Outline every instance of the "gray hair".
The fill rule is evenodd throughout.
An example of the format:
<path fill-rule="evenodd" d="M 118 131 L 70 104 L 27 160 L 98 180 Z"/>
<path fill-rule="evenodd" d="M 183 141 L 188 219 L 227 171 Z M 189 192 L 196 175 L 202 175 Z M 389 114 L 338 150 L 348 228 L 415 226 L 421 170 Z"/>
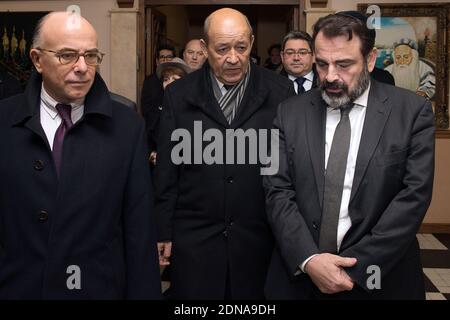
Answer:
<path fill-rule="evenodd" d="M 208 33 L 210 26 L 211 14 L 205 19 L 204 23 L 203 32 L 203 39 L 207 44 L 209 40 L 208 37 Z M 249 30 L 249 34 L 250 38 L 253 36 L 253 30 L 251 25 L 248 19 L 245 15 L 243 15 L 246 23 Z"/>

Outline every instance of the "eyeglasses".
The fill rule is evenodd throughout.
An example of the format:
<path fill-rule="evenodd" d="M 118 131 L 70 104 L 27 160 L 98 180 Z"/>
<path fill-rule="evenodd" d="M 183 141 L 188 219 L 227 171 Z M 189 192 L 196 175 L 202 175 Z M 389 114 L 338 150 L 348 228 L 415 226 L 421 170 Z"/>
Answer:
<path fill-rule="evenodd" d="M 159 58 L 159 59 L 163 60 L 161 59 L 172 59 L 175 57 L 172 55 L 160 55 Z"/>
<path fill-rule="evenodd" d="M 97 50 L 90 51 L 82 53 L 74 50 L 64 50 L 56 51 L 40 48 L 35 48 L 41 51 L 54 53 L 54 54 L 59 60 L 62 65 L 73 64 L 77 63 L 80 56 L 83 56 L 86 64 L 93 66 L 97 66 L 101 64 L 104 54 Z"/>
<path fill-rule="evenodd" d="M 297 51 L 296 51 L 292 49 L 289 49 L 284 51 L 283 50 L 283 54 L 287 56 L 288 57 L 292 57 L 297 54 L 303 57 L 309 54 L 313 54 L 311 53 L 313 52 L 305 49 L 301 49 Z"/>

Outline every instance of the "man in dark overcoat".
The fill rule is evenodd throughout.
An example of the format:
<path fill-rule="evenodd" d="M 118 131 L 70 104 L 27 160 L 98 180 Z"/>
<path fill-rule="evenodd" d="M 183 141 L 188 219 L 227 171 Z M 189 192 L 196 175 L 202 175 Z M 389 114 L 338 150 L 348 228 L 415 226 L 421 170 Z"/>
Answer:
<path fill-rule="evenodd" d="M 0 299 L 158 299 L 161 293 L 152 210 L 150 181 L 146 152 L 144 123 L 133 110 L 111 99 L 107 87 L 96 70 L 104 55 L 98 50 L 96 31 L 84 18 L 64 12 L 54 12 L 46 16 L 39 23 L 30 54 L 36 70 L 30 79 L 25 93 L 3 100 L 0 104 L 0 178 Z"/>
<path fill-rule="evenodd" d="M 268 264 L 273 246 L 273 239 L 266 219 L 262 184 L 261 165 L 265 163 L 256 150 L 265 153 L 261 145 L 267 142 L 277 105 L 294 93 L 292 84 L 284 77 L 249 63 L 250 53 L 254 38 L 247 18 L 238 11 L 226 8 L 214 12 L 205 20 L 205 36 L 202 42 L 208 53 L 208 62 L 200 69 L 175 82 L 166 89 L 161 123 L 159 148 L 155 176 L 157 217 L 160 265 L 171 265 L 171 280 L 170 297 L 178 299 L 263 299 L 263 290 Z M 234 138 L 247 134 L 245 142 Z M 180 135 L 186 138 L 176 141 Z M 230 146 L 231 141 L 235 141 L 234 147 Z"/>

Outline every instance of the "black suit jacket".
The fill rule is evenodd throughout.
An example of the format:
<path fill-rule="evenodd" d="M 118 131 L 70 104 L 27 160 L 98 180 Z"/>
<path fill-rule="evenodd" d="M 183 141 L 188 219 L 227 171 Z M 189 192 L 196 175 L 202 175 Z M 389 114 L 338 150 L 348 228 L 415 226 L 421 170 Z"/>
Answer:
<path fill-rule="evenodd" d="M 161 292 L 155 238 L 150 179 L 146 151 L 143 120 L 131 109 L 111 99 L 103 79 L 98 74 L 85 100 L 84 116 L 65 134 L 60 174 L 58 179 L 49 143 L 40 122 L 40 95 L 42 79 L 40 75 L 32 74 L 25 93 L 0 101 L 0 178 L 0 299 L 151 299 L 160 298 Z M 67 283 L 69 276 L 67 270 L 70 265 L 77 265 L 81 272 L 81 290 L 68 290 Z"/>
<path fill-rule="evenodd" d="M 380 298 L 424 298 L 423 278 L 416 235 L 431 200 L 434 170 L 434 118 L 430 102 L 408 91 L 372 80 L 362 135 L 357 158 L 349 208 L 352 226 L 343 239 L 339 255 L 346 257 L 355 257 L 358 261 L 356 265 L 345 270 L 356 283 L 358 288 L 369 297 Z M 280 106 L 274 125 L 280 132 L 280 168 L 278 174 L 264 178 L 268 216 L 278 244 L 273 256 L 266 289 L 268 298 L 309 298 L 313 286 L 307 275 L 293 276 L 299 265 L 313 254 L 319 253 L 318 244 L 322 207 L 324 179 L 326 106 L 320 95 L 320 91 L 316 89 L 290 99 Z M 371 264 L 381 268 L 381 290 L 367 290 L 368 268 Z"/>
<path fill-rule="evenodd" d="M 248 86 L 233 122 L 229 126 L 213 94 L 209 65 L 206 63 L 201 69 L 192 73 L 168 86 L 165 92 L 163 113 L 161 119 L 161 131 L 155 175 L 156 202 L 160 240 L 169 240 L 173 242 L 171 262 L 171 293 L 173 298 L 202 299 L 224 299 L 227 271 L 229 275 L 231 296 L 235 299 L 263 299 L 263 289 L 268 265 L 273 246 L 273 239 L 267 222 L 260 164 L 202 164 L 187 163 L 176 165 L 172 162 L 172 149 L 178 142 L 171 142 L 171 136 L 175 129 L 182 129 L 194 139 L 202 139 L 194 131 L 194 121 L 200 121 L 203 130 L 218 129 L 225 138 L 225 129 L 263 129 L 270 130 L 278 104 L 293 94 L 293 89 L 288 80 L 268 70 L 252 65 Z M 205 147 L 209 142 L 200 143 Z M 246 145 L 247 155 L 250 147 Z M 194 158 L 194 149 L 190 153 Z"/>
<path fill-rule="evenodd" d="M 145 78 L 141 94 L 141 108 L 142 114 L 144 118 L 146 126 L 148 149 L 149 153 L 153 151 L 157 150 L 159 127 L 160 119 L 162 108 L 164 94 L 164 90 L 161 82 L 155 73 Z"/>

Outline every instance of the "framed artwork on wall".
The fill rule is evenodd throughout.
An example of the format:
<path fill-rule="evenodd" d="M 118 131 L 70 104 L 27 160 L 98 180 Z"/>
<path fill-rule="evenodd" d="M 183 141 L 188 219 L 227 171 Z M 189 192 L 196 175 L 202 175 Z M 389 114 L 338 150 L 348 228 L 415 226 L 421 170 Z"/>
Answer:
<path fill-rule="evenodd" d="M 394 77 L 396 86 L 410 90 L 429 99 L 432 103 L 435 116 L 436 129 L 450 138 L 448 104 L 448 56 L 447 35 L 448 4 L 403 4 L 380 4 L 380 28 L 376 30 L 377 35 L 375 45 L 378 49 L 377 66 L 390 72 Z M 369 4 L 358 4 L 358 10 L 365 14 Z"/>

